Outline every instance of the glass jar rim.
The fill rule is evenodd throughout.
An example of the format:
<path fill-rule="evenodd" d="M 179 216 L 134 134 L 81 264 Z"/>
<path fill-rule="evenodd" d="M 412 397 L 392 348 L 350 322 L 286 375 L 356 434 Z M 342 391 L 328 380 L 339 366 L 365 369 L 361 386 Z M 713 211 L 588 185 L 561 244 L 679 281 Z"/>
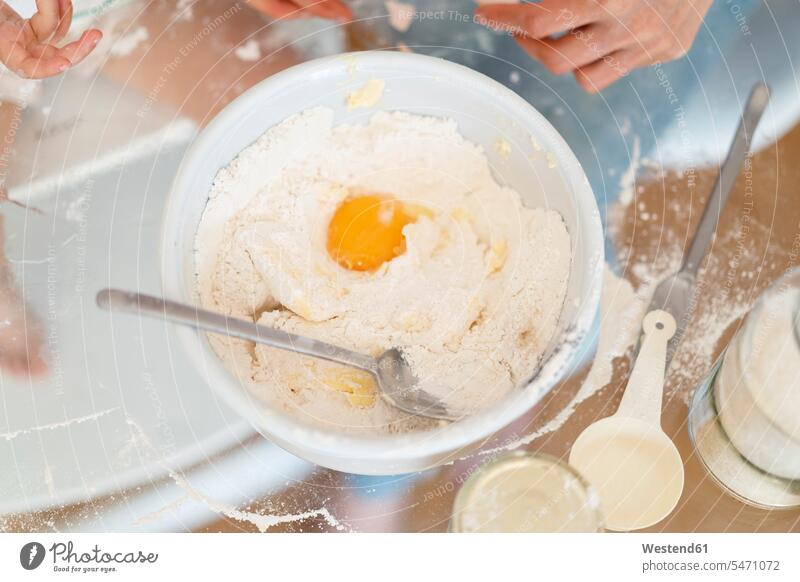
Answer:
<path fill-rule="evenodd" d="M 566 473 L 577 482 L 585 499 L 584 504 L 593 514 L 596 533 L 605 530 L 605 522 L 600 503 L 599 496 L 589 482 L 575 469 L 562 459 L 549 454 L 518 450 L 500 455 L 475 468 L 455 496 L 450 523 L 450 532 L 464 532 L 461 522 L 465 513 L 467 500 L 471 498 L 472 494 L 487 477 L 507 463 L 521 459 L 544 462 L 557 469 Z"/>

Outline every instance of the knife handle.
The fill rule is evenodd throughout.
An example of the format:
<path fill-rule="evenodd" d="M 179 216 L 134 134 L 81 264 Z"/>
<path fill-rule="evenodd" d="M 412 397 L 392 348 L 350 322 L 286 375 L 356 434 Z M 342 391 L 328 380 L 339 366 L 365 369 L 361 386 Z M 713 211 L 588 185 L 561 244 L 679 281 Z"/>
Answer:
<path fill-rule="evenodd" d="M 742 164 L 750 149 L 753 135 L 768 103 L 770 94 L 768 86 L 763 83 L 757 83 L 751 91 L 742 114 L 736 133 L 725 160 L 722 165 L 701 217 L 700 222 L 680 270 L 696 276 L 699 265 L 716 230 L 718 221 L 726 204 Z"/>

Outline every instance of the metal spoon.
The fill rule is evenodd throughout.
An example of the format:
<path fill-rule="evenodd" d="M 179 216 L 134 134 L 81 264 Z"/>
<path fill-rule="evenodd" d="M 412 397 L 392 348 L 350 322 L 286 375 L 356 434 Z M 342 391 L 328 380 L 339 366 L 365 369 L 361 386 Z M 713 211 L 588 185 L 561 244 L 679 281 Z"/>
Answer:
<path fill-rule="evenodd" d="M 97 293 L 96 299 L 98 306 L 109 311 L 133 313 L 169 321 L 178 324 L 271 346 L 277 348 L 342 364 L 369 372 L 375 377 L 380 394 L 389 404 L 413 415 L 453 421 L 461 417 L 447 408 L 440 400 L 417 387 L 418 380 L 409 366 L 401 349 L 391 348 L 375 358 L 327 343 L 188 305 L 148 295 L 114 289 L 105 289 Z"/>
<path fill-rule="evenodd" d="M 656 288 L 647 312 L 659 309 L 669 312 L 677 321 L 677 331 L 667 352 L 666 364 L 668 368 L 677 346 L 681 340 L 692 311 L 693 306 L 695 283 L 699 266 L 716 230 L 718 220 L 726 204 L 742 164 L 750 149 L 751 140 L 769 100 L 769 87 L 763 83 L 757 83 L 753 87 L 743 110 L 736 133 L 705 207 L 699 224 L 678 272 L 664 279 Z"/>

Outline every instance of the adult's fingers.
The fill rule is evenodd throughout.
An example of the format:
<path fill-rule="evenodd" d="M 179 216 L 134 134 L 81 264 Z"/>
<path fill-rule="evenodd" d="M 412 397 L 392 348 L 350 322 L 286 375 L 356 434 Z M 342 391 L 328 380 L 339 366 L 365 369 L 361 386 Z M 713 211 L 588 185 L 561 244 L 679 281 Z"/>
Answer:
<path fill-rule="evenodd" d="M 249 5 L 275 19 L 290 18 L 305 18 L 312 16 L 343 21 L 352 19 L 352 13 L 348 6 L 339 0 L 249 0 Z"/>
<path fill-rule="evenodd" d="M 589 93 L 597 93 L 627 75 L 633 70 L 650 62 L 651 57 L 639 47 L 630 47 L 609 54 L 598 60 L 575 71 L 575 77 L 578 84 Z"/>
<path fill-rule="evenodd" d="M 513 5 L 509 4 L 483 5 L 476 9 L 476 21 L 491 28 L 508 30 L 517 34 L 525 34 L 533 38 L 545 38 L 561 32 L 588 24 L 602 18 L 602 14 L 596 3 L 583 0 L 543 0 L 535 4 Z"/>
<path fill-rule="evenodd" d="M 563 74 L 589 64 L 606 55 L 622 48 L 628 44 L 629 40 L 622 35 L 610 34 L 609 28 L 604 24 L 591 24 L 571 31 L 556 39 L 538 39 L 525 36 L 517 36 L 517 41 L 528 54 L 539 62 L 552 73 L 558 75 Z"/>
<path fill-rule="evenodd" d="M 298 6 L 289 0 L 248 0 L 248 3 L 255 9 L 260 11 L 274 19 L 295 18 L 300 18 L 308 15 L 301 10 Z"/>
<path fill-rule="evenodd" d="M 60 20 L 60 9 L 59 0 L 36 0 L 37 12 L 30 18 L 29 22 L 32 30 L 37 40 L 44 42 L 51 40 L 58 28 Z"/>
<path fill-rule="evenodd" d="M 339 0 L 294 0 L 301 6 L 316 16 L 323 18 L 344 21 L 352 20 L 353 14 L 349 7 L 343 2 Z"/>

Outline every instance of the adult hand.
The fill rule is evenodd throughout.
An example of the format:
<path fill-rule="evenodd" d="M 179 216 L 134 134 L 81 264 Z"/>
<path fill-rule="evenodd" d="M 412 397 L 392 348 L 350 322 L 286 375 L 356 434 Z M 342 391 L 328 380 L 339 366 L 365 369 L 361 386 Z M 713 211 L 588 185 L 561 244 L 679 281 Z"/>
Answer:
<path fill-rule="evenodd" d="M 62 40 L 69 30 L 73 10 L 71 0 L 36 0 L 37 10 L 30 19 L 24 19 L 4 2 L 0 2 L 0 60 L 12 71 L 23 77 L 32 78 L 42 78 L 56 75 L 81 62 L 95 47 L 102 37 L 102 33 L 95 29 L 86 30 L 78 40 L 59 48 L 55 45 Z"/>
<path fill-rule="evenodd" d="M 498 4 L 479 6 L 476 11 L 476 21 L 492 28 L 512 32 L 524 50 L 554 74 L 574 73 L 578 83 L 588 92 L 596 93 L 637 68 L 682 57 L 690 48 L 712 0 L 542 0 L 534 4 Z"/>
<path fill-rule="evenodd" d="M 284 18 L 299 18 L 316 16 L 317 17 L 341 21 L 350 21 L 353 16 L 349 7 L 340 0 L 248 0 L 249 5 L 275 19 Z"/>

